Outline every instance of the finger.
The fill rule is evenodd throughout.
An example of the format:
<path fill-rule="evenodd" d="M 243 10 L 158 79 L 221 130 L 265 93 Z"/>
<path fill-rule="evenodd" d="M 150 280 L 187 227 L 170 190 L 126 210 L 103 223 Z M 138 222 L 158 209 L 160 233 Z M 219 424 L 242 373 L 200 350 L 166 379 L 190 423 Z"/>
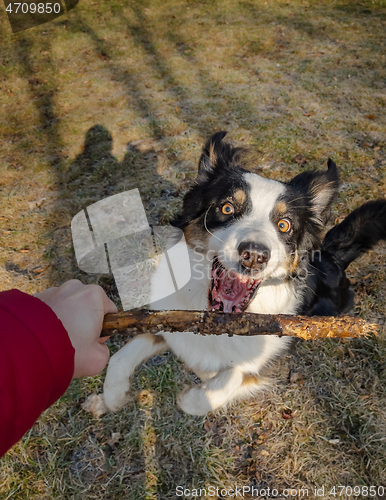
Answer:
<path fill-rule="evenodd" d="M 98 339 L 98 343 L 100 344 L 104 344 L 111 336 L 104 336 L 106 337 L 101 337 Z"/>

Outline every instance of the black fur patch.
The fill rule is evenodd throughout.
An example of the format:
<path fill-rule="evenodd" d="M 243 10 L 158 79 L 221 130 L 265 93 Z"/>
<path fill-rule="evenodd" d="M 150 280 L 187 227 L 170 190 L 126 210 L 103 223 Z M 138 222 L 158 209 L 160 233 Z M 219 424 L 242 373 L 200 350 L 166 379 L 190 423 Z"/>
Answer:
<path fill-rule="evenodd" d="M 321 252 L 309 263 L 307 285 L 309 291 L 299 312 L 301 314 L 314 315 L 333 316 L 347 312 L 353 307 L 354 293 L 346 276 L 345 271 L 349 264 L 361 255 L 372 248 L 381 240 L 386 240 L 386 200 L 374 200 L 366 203 L 352 212 L 341 223 L 334 227 L 326 234 L 321 247 Z"/>

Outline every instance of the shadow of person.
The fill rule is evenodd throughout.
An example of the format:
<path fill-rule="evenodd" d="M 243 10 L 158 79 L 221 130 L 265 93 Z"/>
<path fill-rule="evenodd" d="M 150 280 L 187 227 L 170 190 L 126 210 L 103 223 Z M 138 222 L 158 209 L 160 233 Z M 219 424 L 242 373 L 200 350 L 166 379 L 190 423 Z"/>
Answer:
<path fill-rule="evenodd" d="M 180 192 L 177 183 L 170 182 L 169 178 L 173 176 L 173 165 L 169 165 L 166 155 L 166 148 L 161 139 L 146 138 L 128 143 L 125 155 L 120 163 L 112 153 L 113 143 L 112 135 L 104 125 L 96 124 L 87 131 L 82 152 L 73 160 L 64 175 L 64 183 L 71 198 L 71 204 L 75 210 L 84 208 L 85 201 L 89 204 L 111 195 L 137 188 L 139 191 L 151 224 L 167 221 L 172 214 L 173 208 L 178 206 L 178 199 Z"/>
<path fill-rule="evenodd" d="M 101 125 L 97 124 L 89 129 L 86 134 L 85 138 L 84 149 L 84 155 L 90 159 L 101 160 L 107 156 L 111 156 L 113 141 L 112 137 L 108 129 Z"/>
<path fill-rule="evenodd" d="M 112 190 L 107 179 L 116 174 L 119 169 L 119 163 L 112 153 L 113 141 L 112 137 L 108 129 L 101 125 L 97 124 L 90 128 L 86 134 L 83 150 L 73 161 L 70 165 L 64 177 L 65 182 L 73 188 L 80 187 L 95 186 L 95 183 L 104 181 L 103 186 L 108 193 Z"/>

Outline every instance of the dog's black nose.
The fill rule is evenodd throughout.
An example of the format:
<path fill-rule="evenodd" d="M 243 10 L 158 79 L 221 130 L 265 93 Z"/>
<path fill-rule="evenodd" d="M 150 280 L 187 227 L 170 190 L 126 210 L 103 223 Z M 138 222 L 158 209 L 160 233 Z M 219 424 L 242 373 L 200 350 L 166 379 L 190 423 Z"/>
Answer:
<path fill-rule="evenodd" d="M 270 251 L 265 245 L 247 241 L 239 244 L 238 250 L 240 257 L 240 262 L 243 267 L 250 269 L 264 269 L 266 265 L 270 258 Z"/>

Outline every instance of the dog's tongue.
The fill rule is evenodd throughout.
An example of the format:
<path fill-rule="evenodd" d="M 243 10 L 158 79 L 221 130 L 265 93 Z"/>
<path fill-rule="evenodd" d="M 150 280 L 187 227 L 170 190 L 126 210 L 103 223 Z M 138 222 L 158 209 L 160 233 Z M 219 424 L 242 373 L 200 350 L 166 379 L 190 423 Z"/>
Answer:
<path fill-rule="evenodd" d="M 213 272 L 214 285 L 212 291 L 212 299 L 213 303 L 212 308 L 219 309 L 222 302 L 223 305 L 223 312 L 227 313 L 236 312 L 241 312 L 241 308 L 239 307 L 250 292 L 253 285 L 253 280 L 251 280 L 246 276 L 237 276 L 232 272 L 221 269 L 215 269 Z"/>

